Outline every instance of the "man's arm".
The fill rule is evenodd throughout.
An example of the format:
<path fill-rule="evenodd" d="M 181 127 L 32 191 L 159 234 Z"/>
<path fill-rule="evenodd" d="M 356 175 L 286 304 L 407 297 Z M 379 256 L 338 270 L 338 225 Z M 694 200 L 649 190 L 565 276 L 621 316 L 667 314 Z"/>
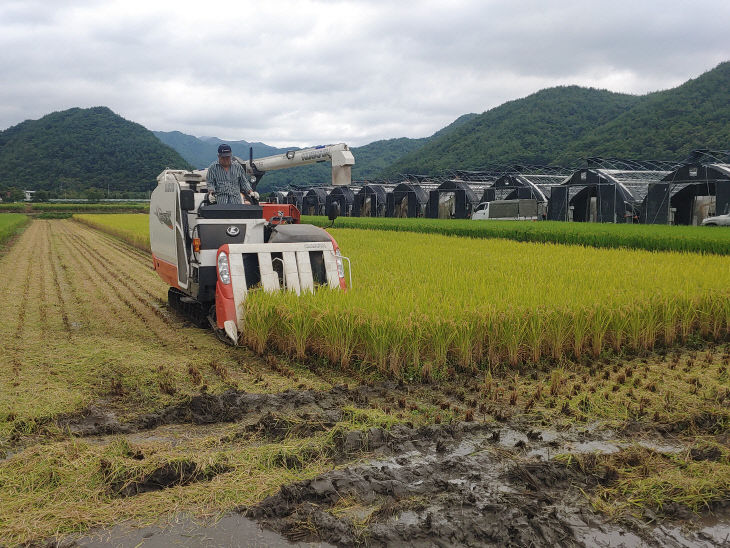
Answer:
<path fill-rule="evenodd" d="M 246 176 L 244 169 L 241 166 L 239 174 L 239 185 L 240 189 L 245 195 L 249 195 L 253 190 Z"/>
<path fill-rule="evenodd" d="M 210 165 L 207 171 L 206 180 L 208 193 L 216 193 L 216 186 L 212 169 L 213 165 Z"/>

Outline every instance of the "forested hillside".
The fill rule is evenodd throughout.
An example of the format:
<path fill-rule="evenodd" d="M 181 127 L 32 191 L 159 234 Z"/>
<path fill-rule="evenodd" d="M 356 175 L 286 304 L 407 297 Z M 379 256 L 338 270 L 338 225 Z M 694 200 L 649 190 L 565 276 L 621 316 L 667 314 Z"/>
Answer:
<path fill-rule="evenodd" d="M 434 139 L 419 149 L 404 156 L 380 174 L 385 177 L 393 177 L 400 173 L 419 173 L 430 174 L 445 170 L 458 168 L 469 169 L 496 163 L 504 164 L 517 163 L 541 164 L 552 162 L 569 144 L 585 135 L 596 127 L 627 111 L 642 99 L 636 96 L 574 86 L 545 89 L 525 98 L 508 102 L 475 117 L 449 134 Z"/>
<path fill-rule="evenodd" d="M 594 156 L 610 156 L 649 159 L 683 159 L 694 149 L 701 148 L 720 149 L 724 150 L 730 148 L 730 62 L 725 62 L 714 69 L 675 88 L 647 95 L 630 110 L 601 126 L 595 128 L 580 139 L 570 145 L 556 157 L 558 161 L 589 155 Z"/>
<path fill-rule="evenodd" d="M 37 120 L 27 120 L 0 133 L 0 188 L 12 187 L 55 192 L 62 188 L 65 192 L 80 192 L 95 186 L 105 190 L 142 192 L 154 188 L 156 177 L 165 167 L 186 168 L 192 167 L 175 150 L 163 144 L 148 130 L 142 126 L 124 119 L 104 106 L 85 109 L 75 108 L 49 114 Z"/>
<path fill-rule="evenodd" d="M 230 145 L 234 155 L 245 159 L 249 158 L 249 147 L 253 147 L 254 158 L 273 155 L 279 152 L 283 152 L 287 149 L 281 149 L 258 142 L 250 143 L 244 140 L 236 141 L 225 141 L 215 138 L 199 138 L 176 131 L 169 132 L 153 131 L 154 135 L 160 139 L 163 143 L 175 149 L 180 155 L 197 169 L 203 169 L 216 159 L 218 145 L 224 142 Z"/>
<path fill-rule="evenodd" d="M 399 173 L 433 174 L 448 169 L 475 169 L 486 165 L 519 163 L 571 165 L 579 164 L 584 157 L 598 156 L 651 159 L 682 160 L 692 150 L 698 148 L 730 149 L 730 62 L 725 62 L 708 72 L 675 88 L 640 96 L 635 96 L 573 86 L 550 88 L 492 109 L 464 124 L 447 137 L 436 138 L 402 158 L 381 172 L 381 177 L 395 177 Z"/>

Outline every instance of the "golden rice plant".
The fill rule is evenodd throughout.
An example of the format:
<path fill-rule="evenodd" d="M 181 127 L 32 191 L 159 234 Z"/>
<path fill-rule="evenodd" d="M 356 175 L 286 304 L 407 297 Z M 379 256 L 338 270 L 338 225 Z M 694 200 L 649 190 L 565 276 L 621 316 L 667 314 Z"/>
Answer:
<path fill-rule="evenodd" d="M 122 239 L 135 246 L 146 251 L 150 249 L 149 224 L 149 215 L 141 213 L 129 213 L 127 214 L 74 214 L 74 219 L 93 228 L 97 229 Z"/>
<path fill-rule="evenodd" d="M 245 304 L 243 331 L 255 339 L 253 346 L 259 351 L 268 344 L 277 348 L 295 348 L 299 358 L 304 350 L 346 367 L 354 358 L 397 376 L 407 371 L 438 378 L 452 365 L 467 369 L 501 363 L 516 365 L 551 357 L 557 360 L 586 353 L 596 356 L 609 348 L 647 350 L 660 342 L 672 345 L 678 333 L 683 340 L 693 333 L 715 338 L 726 337 L 730 329 L 730 258 L 703 254 L 592 248 L 501 240 L 482 240 L 440 235 L 348 229 L 332 231 L 344 253 L 352 258 L 355 287 L 346 292 L 326 290 L 300 296 L 252 291 Z"/>

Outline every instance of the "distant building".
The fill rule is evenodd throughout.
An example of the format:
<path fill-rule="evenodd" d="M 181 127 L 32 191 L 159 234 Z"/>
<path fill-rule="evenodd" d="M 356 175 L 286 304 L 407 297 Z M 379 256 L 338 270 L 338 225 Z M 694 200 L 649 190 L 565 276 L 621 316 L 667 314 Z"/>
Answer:
<path fill-rule="evenodd" d="M 33 195 L 34 195 L 36 191 L 28 190 L 24 190 L 24 201 L 25 201 L 29 202 L 33 200 Z"/>

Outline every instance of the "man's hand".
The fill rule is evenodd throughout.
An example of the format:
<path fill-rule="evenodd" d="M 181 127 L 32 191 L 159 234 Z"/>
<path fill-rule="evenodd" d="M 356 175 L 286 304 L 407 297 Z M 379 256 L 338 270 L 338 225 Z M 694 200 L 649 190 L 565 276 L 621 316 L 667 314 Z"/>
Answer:
<path fill-rule="evenodd" d="M 249 195 L 251 197 L 257 201 L 259 201 L 260 196 L 258 192 L 254 191 L 251 191 Z"/>
<path fill-rule="evenodd" d="M 213 204 L 216 203 L 216 197 L 214 192 L 213 191 L 209 191 L 208 194 L 208 199 L 209 203 Z"/>

